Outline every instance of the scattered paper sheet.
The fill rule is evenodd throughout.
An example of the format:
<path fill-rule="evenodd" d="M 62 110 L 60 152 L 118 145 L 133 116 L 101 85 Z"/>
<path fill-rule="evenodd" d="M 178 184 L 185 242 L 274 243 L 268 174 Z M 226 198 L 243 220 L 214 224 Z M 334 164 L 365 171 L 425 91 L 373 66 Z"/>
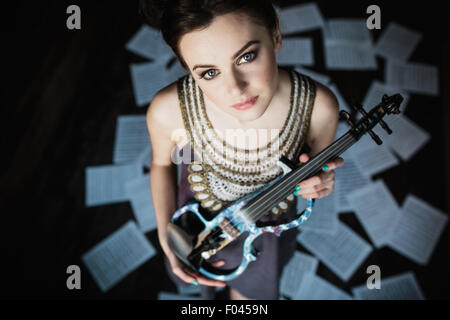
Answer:
<path fill-rule="evenodd" d="M 307 221 L 302 224 L 299 228 L 302 230 L 308 230 L 312 231 L 329 233 L 333 234 L 337 229 L 338 220 L 338 216 L 335 201 L 335 192 L 333 192 L 328 196 L 320 199 L 316 199 L 314 207 L 310 216 Z M 297 199 L 297 205 L 298 213 L 304 209 L 304 201 L 301 199 Z"/>
<path fill-rule="evenodd" d="M 344 165 L 336 169 L 335 170 L 335 188 L 334 190 L 336 198 L 336 206 L 339 213 L 353 211 L 353 209 L 348 202 L 346 196 L 349 193 L 353 191 L 361 188 L 371 183 L 370 178 L 363 174 L 355 162 L 351 157 L 344 158 Z"/>
<path fill-rule="evenodd" d="M 419 63 L 410 63 L 394 60 L 388 60 L 385 67 L 385 82 L 390 85 L 416 93 L 437 96 L 439 93 L 439 72 L 437 67 L 430 65 Z"/>
<path fill-rule="evenodd" d="M 282 276 L 280 282 L 280 293 L 289 297 L 293 297 L 296 293 L 298 289 L 301 285 L 302 280 L 306 274 L 311 273 L 315 273 L 319 262 L 317 258 L 301 252 L 296 251 L 291 259 L 288 263 L 283 269 Z"/>
<path fill-rule="evenodd" d="M 156 59 L 164 55 L 166 56 L 173 55 L 171 49 L 165 42 L 162 36 L 161 32 L 148 26 L 144 24 L 132 38 L 128 41 L 126 45 L 126 49 L 134 53 L 150 59 Z"/>
<path fill-rule="evenodd" d="M 165 78 L 167 83 L 169 84 L 173 82 L 178 80 L 181 77 L 187 74 L 187 73 L 183 68 L 180 63 L 179 60 L 175 60 L 175 61 L 166 72 L 164 75 Z"/>
<path fill-rule="evenodd" d="M 393 132 L 390 136 L 386 131 L 379 126 L 375 126 L 373 130 L 390 149 L 401 157 L 404 161 L 408 161 L 410 159 L 427 143 L 430 138 L 430 134 L 422 129 L 407 117 L 401 114 L 395 114 L 384 117 L 383 119 Z"/>
<path fill-rule="evenodd" d="M 145 63 L 131 64 L 130 69 L 133 88 L 136 105 L 139 107 L 148 106 L 154 95 L 160 90 L 169 84 L 165 76 L 154 76 L 157 75 L 165 75 L 167 71 L 166 68 L 166 61 L 162 60 L 154 63 Z"/>
<path fill-rule="evenodd" d="M 321 83 L 325 85 L 328 85 L 331 80 L 329 76 L 313 71 L 312 70 L 300 67 L 296 67 L 295 70 L 301 74 L 309 76 L 311 78 L 316 81 Z"/>
<path fill-rule="evenodd" d="M 409 101 L 409 94 L 405 91 L 382 83 L 376 80 L 374 80 L 371 85 L 364 99 L 363 104 L 365 110 L 368 111 L 377 105 L 382 102 L 382 98 L 385 94 L 389 96 L 400 93 L 404 99 L 401 104 L 400 107 L 401 112 L 404 112 Z"/>
<path fill-rule="evenodd" d="M 149 145 L 149 137 L 146 122 L 146 115 L 122 115 L 117 118 L 113 156 L 113 162 L 117 164 L 120 163 L 129 163 L 137 160 L 142 153 Z"/>
<path fill-rule="evenodd" d="M 421 33 L 416 32 L 398 24 L 392 21 L 383 31 L 376 43 L 375 48 L 375 52 L 379 55 L 387 59 L 408 60 L 411 55 L 418 44 L 422 37 Z"/>
<path fill-rule="evenodd" d="M 386 144 L 377 145 L 368 134 L 364 134 L 357 143 L 352 146 L 344 153 L 343 157 L 351 157 L 354 161 L 360 172 L 366 176 L 369 177 L 389 169 L 399 164 L 400 162 L 396 156 L 395 157 Z"/>
<path fill-rule="evenodd" d="M 276 53 L 276 59 L 278 64 L 283 65 L 301 65 L 310 66 L 314 65 L 314 61 L 313 44 L 311 38 L 287 38 L 282 40 L 282 46 L 280 50 Z"/>
<path fill-rule="evenodd" d="M 400 208 L 394 198 L 385 184 L 382 180 L 377 180 L 377 181 L 352 192 L 347 195 L 347 199 L 354 211 L 358 219 L 377 249 L 386 244 L 386 236 L 398 217 Z"/>
<path fill-rule="evenodd" d="M 144 167 L 148 169 L 150 168 L 152 159 L 152 150 L 151 145 L 152 144 L 148 143 L 147 144 L 139 155 L 136 159 L 136 163 L 140 166 Z"/>
<path fill-rule="evenodd" d="M 141 231 L 144 233 L 151 231 L 157 228 L 157 226 L 151 193 L 150 187 L 149 174 L 144 175 L 129 181 L 125 184 L 125 188 L 133 210 L 134 214 L 139 226 Z"/>
<path fill-rule="evenodd" d="M 304 279 L 301 284 L 292 300 L 351 300 L 352 298 L 349 294 L 333 285 L 327 281 L 318 276 L 313 273 L 305 275 Z"/>
<path fill-rule="evenodd" d="M 348 281 L 355 272 L 366 259 L 372 250 L 372 247 L 357 234 L 339 221 L 337 230 L 333 235 L 306 230 L 302 230 L 297 237 L 298 242 L 314 255 L 332 271 L 344 281 Z"/>
<path fill-rule="evenodd" d="M 322 28 L 324 25 L 324 20 L 319 8 L 316 3 L 308 3 L 304 4 L 296 5 L 283 8 L 279 11 L 280 31 L 282 35 L 299 32 L 308 31 L 319 28 Z"/>
<path fill-rule="evenodd" d="M 121 280 L 156 254 L 156 250 L 139 230 L 134 222 L 130 221 L 82 255 L 82 260 L 98 285 L 102 292 L 106 292 Z"/>
<path fill-rule="evenodd" d="M 332 70 L 377 70 L 377 64 L 373 50 L 370 45 L 362 44 L 348 44 L 350 43 L 329 42 L 325 41 L 324 48 L 325 46 L 325 64 L 327 69 Z"/>
<path fill-rule="evenodd" d="M 444 228 L 448 221 L 448 215 L 441 211 L 433 207 L 424 201 L 409 193 L 404 203 L 398 218 L 386 238 L 387 245 L 393 249 L 421 265 L 426 265 L 430 258 Z"/>
<path fill-rule="evenodd" d="M 332 18 L 334 19 L 329 19 L 325 25 L 324 32 L 324 36 L 325 40 L 329 43 L 337 43 L 360 44 L 366 44 L 370 46 L 372 43 L 372 39 L 370 31 L 367 27 L 365 19 L 339 18 Z"/>
<path fill-rule="evenodd" d="M 128 164 L 126 165 L 107 165 L 87 167 L 85 172 L 86 180 L 86 188 L 85 203 L 87 207 L 128 201 L 128 199 L 125 188 L 125 183 L 134 178 L 139 177 L 142 173 L 141 168 L 135 164 Z"/>
<path fill-rule="evenodd" d="M 412 272 L 408 272 L 389 277 L 381 280 L 381 289 L 368 289 L 366 284 L 353 288 L 352 291 L 354 299 L 363 300 L 424 300 L 424 296 L 416 279 Z"/>
<path fill-rule="evenodd" d="M 327 87 L 333 92 L 333 93 L 336 97 L 338 101 L 339 105 L 339 110 L 344 110 L 348 112 L 352 112 L 351 111 L 350 107 L 347 102 L 344 98 L 335 84 L 332 84 Z"/>

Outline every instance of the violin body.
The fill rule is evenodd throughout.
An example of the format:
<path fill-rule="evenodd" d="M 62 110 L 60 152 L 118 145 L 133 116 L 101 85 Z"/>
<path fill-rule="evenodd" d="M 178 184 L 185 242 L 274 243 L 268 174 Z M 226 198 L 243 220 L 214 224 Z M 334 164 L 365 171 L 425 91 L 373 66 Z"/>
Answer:
<path fill-rule="evenodd" d="M 177 257 L 189 267 L 210 278 L 221 281 L 228 281 L 236 278 L 244 271 L 250 262 L 256 260 L 258 253 L 252 245 L 253 241 L 263 233 L 270 232 L 278 236 L 284 231 L 299 226 L 310 217 L 314 203 L 313 199 L 306 199 L 306 209 L 291 220 L 268 226 L 257 226 L 258 221 L 269 210 L 274 207 L 292 193 L 298 183 L 319 173 L 323 165 L 339 156 L 360 139 L 367 132 L 378 145 L 382 143 L 381 139 L 371 130 L 378 122 L 389 135 L 393 132 L 382 119 L 386 114 L 400 114 L 399 108 L 403 98 L 399 93 L 389 97 L 385 95 L 380 103 L 367 112 L 360 106 L 353 107 L 364 116 L 355 124 L 345 110 L 340 112 L 341 119 L 346 121 L 350 125 L 351 129 L 330 145 L 312 158 L 308 162 L 297 167 L 290 163 L 283 157 L 277 162 L 284 172 L 270 183 L 253 193 L 234 202 L 210 220 L 205 219 L 199 211 L 199 203 L 190 203 L 177 210 L 172 217 L 172 222 L 168 224 L 168 236 L 169 244 Z M 243 256 L 240 264 L 237 268 L 230 270 L 215 269 L 206 261 L 245 232 L 249 232 L 243 244 Z M 180 217 L 186 214 L 193 214 L 200 220 L 205 228 L 193 238 L 176 224 Z"/>
<path fill-rule="evenodd" d="M 310 199 L 306 199 L 306 208 L 301 214 L 296 216 L 293 220 L 283 224 L 259 227 L 250 219 L 246 215 L 245 210 L 240 210 L 259 194 L 270 187 L 287 173 L 285 173 L 272 182 L 265 186 L 259 190 L 236 201 L 221 211 L 211 220 L 206 220 L 199 211 L 199 203 L 195 202 L 186 205 L 177 210 L 172 217 L 172 222 L 175 223 L 183 214 L 195 214 L 198 219 L 203 223 L 204 228 L 193 243 L 189 236 L 173 224 L 169 224 L 169 242 L 178 257 L 187 265 L 206 276 L 213 279 L 223 281 L 228 281 L 234 279 L 244 272 L 250 262 L 255 261 L 258 254 L 257 250 L 253 246 L 254 240 L 264 233 L 270 232 L 278 236 L 284 231 L 293 228 L 297 227 L 309 218 L 313 207 L 314 201 Z M 206 260 L 215 254 L 239 236 L 245 232 L 249 232 L 244 242 L 242 259 L 240 265 L 236 268 L 232 270 L 215 270 L 209 266 Z"/>

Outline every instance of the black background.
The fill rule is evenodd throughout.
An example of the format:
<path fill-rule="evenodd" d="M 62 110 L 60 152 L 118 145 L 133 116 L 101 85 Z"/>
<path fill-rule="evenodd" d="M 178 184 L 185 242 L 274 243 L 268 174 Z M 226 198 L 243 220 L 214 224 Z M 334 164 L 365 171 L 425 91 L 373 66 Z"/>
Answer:
<path fill-rule="evenodd" d="M 129 63 L 147 61 L 127 51 L 125 45 L 143 23 L 137 13 L 137 1 L 15 1 L 14 5 L 2 6 L 2 21 L 3 83 L 1 87 L 2 158 L 0 219 L 1 223 L 1 263 L 0 286 L 2 299 L 156 299 L 158 291 L 176 291 L 175 287 L 166 275 L 162 254 L 155 231 L 145 234 L 159 253 L 104 294 L 102 294 L 80 259 L 82 254 L 134 217 L 129 202 L 85 208 L 85 167 L 112 163 L 116 119 L 121 114 L 144 114 L 146 108 L 135 107 L 129 68 Z M 448 18 L 441 2 L 371 1 L 317 1 L 325 18 L 342 17 L 367 18 L 366 8 L 373 3 L 381 8 L 382 28 L 395 21 L 423 34 L 423 38 L 409 60 L 438 66 L 440 70 L 440 97 L 412 94 L 406 112 L 407 116 L 431 134 L 431 140 L 409 161 L 374 177 L 383 179 L 400 205 L 408 193 L 413 193 L 443 211 L 449 213 L 449 128 L 448 72 Z M 380 265 L 382 277 L 413 271 L 427 299 L 448 299 L 450 295 L 449 266 L 449 228 L 447 224 L 427 266 L 421 266 L 387 248 L 376 249 L 346 284 L 321 263 L 317 274 L 348 292 L 351 287 L 364 283 L 368 275 L 364 272 L 369 264 Z M 316 63 L 312 69 L 330 75 L 348 103 L 362 101 L 373 79 L 384 80 L 384 60 L 377 57 L 378 71 L 325 71 L 320 30 L 298 34 L 313 37 Z M 66 268 L 73 264 L 80 265 L 82 272 L 82 290 L 68 290 L 66 286 Z M 66 25 L 66 7 L 76 3 L 81 9 L 81 30 L 67 30 Z M 353 213 L 340 214 L 340 220 L 349 225 L 368 241 L 368 237 Z M 275 1 L 283 7 L 300 1 Z M 375 41 L 383 30 L 373 30 Z"/>

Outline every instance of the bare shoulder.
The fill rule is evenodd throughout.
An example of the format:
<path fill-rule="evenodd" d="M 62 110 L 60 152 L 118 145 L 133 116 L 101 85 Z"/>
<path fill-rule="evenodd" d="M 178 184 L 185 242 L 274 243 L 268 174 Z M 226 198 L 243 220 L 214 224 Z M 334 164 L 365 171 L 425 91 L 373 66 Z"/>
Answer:
<path fill-rule="evenodd" d="M 316 94 L 311 117 L 307 141 L 310 146 L 314 145 L 316 150 L 319 151 L 330 144 L 333 140 L 337 129 L 339 118 L 339 106 L 337 98 L 329 88 L 319 82 L 315 82 L 316 88 Z"/>
<path fill-rule="evenodd" d="M 162 165 L 166 165 L 170 163 L 170 153 L 183 136 L 178 133 L 184 130 L 180 107 L 179 106 L 177 87 L 177 83 L 174 82 L 156 93 L 147 109 L 146 116 L 146 122 L 152 146 L 154 159 L 152 163 L 157 163 Z"/>
<path fill-rule="evenodd" d="M 313 112 L 315 111 L 317 116 L 322 117 L 328 117 L 337 114 L 339 107 L 338 101 L 336 97 L 332 91 L 327 87 L 319 82 L 315 81 L 316 89 L 316 93 L 314 105 Z"/>
<path fill-rule="evenodd" d="M 168 128 L 174 128 L 178 125 L 182 125 L 181 120 L 181 112 L 179 106 L 177 87 L 177 83 L 174 82 L 157 92 L 153 98 L 147 110 L 147 124 L 150 120 L 154 125 L 161 126 L 160 130 L 161 129 Z"/>

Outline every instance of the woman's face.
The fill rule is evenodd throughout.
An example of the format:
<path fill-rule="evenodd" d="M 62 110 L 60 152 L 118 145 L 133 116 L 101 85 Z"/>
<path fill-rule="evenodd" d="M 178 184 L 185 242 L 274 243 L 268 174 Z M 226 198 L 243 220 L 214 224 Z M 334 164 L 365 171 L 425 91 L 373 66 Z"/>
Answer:
<path fill-rule="evenodd" d="M 255 23 L 245 15 L 233 13 L 216 17 L 207 28 L 186 34 L 180 39 L 179 50 L 188 67 L 190 72 L 209 102 L 240 121 L 251 121 L 259 118 L 268 107 L 278 87 L 278 68 L 274 54 L 281 48 L 281 36 L 278 31 L 272 36 L 265 27 Z M 234 105 L 248 100 L 257 96 L 256 102 L 249 107 L 240 108 Z"/>

